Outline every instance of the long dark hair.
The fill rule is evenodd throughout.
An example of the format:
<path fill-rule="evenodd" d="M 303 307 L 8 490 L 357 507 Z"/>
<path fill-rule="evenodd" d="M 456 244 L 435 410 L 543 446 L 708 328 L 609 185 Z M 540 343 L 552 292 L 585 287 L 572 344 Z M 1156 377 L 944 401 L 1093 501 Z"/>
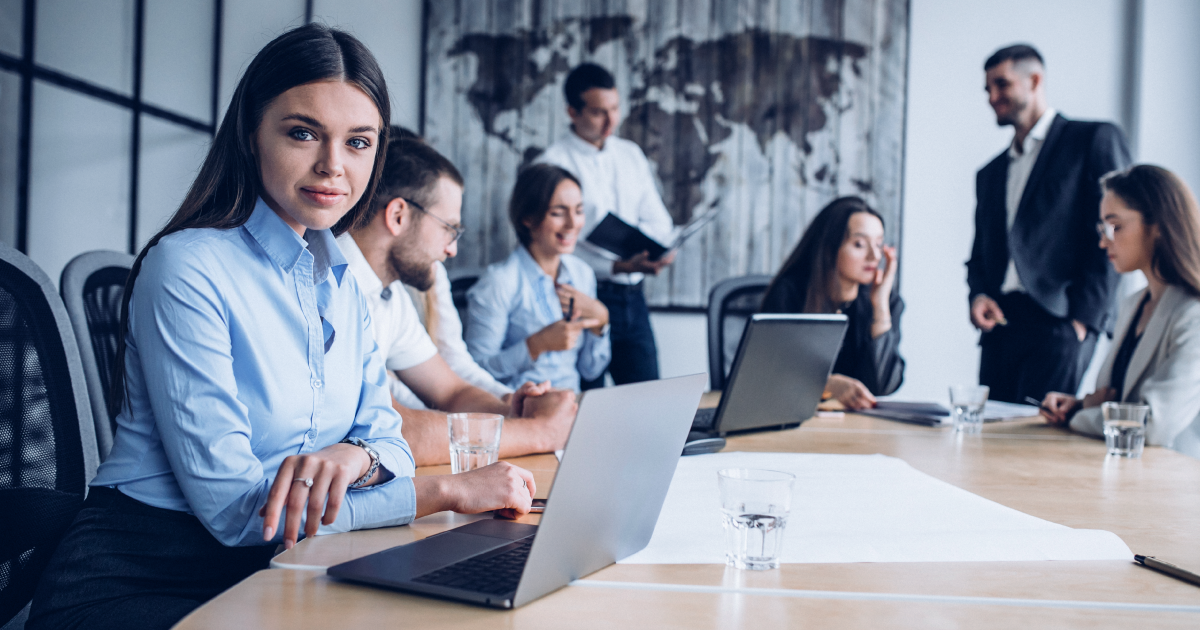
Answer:
<path fill-rule="evenodd" d="M 810 223 L 799 243 L 782 266 L 768 288 L 767 294 L 771 293 L 782 278 L 792 282 L 805 297 L 804 313 L 832 313 L 838 307 L 833 298 L 837 291 L 837 264 L 838 252 L 847 235 L 850 218 L 856 213 L 868 213 L 883 222 L 882 216 L 859 197 L 850 196 L 836 199 L 824 207 Z"/>
<path fill-rule="evenodd" d="M 1104 190 L 1115 194 L 1130 208 L 1140 213 L 1146 226 L 1158 225 L 1158 237 L 1155 241 L 1151 261 L 1153 270 L 1161 276 L 1166 283 L 1180 287 L 1193 296 L 1200 297 L 1200 213 L 1195 196 L 1183 181 L 1170 171 L 1154 165 L 1139 164 L 1122 171 L 1115 171 L 1104 176 L 1101 181 Z"/>
<path fill-rule="evenodd" d="M 339 79 L 357 86 L 373 100 L 380 114 L 382 125 L 370 182 L 359 201 L 332 229 L 337 235 L 359 224 L 371 204 L 387 152 L 386 130 L 390 127 L 390 102 L 384 78 L 375 58 L 361 42 L 349 34 L 314 22 L 291 30 L 270 41 L 253 59 L 241 79 L 202 166 L 180 207 L 161 231 L 152 237 L 136 258 L 127 281 L 122 304 L 120 333 L 112 376 L 110 415 L 115 418 L 126 399 L 124 364 L 130 300 L 144 257 L 163 237 L 186 229 L 199 228 L 231 229 L 244 225 L 251 215 L 262 190 L 259 167 L 253 152 L 253 139 L 266 109 L 274 99 L 291 88 L 320 80 Z"/>
<path fill-rule="evenodd" d="M 550 203 L 559 184 L 565 180 L 570 180 L 582 189 L 582 185 L 576 177 L 566 170 L 550 164 L 536 164 L 525 168 L 519 174 L 511 196 L 508 210 L 509 218 L 516 232 L 519 242 L 528 249 L 532 239 L 530 227 L 524 223 L 529 221 L 535 227 L 541 224 L 549 210 Z"/>

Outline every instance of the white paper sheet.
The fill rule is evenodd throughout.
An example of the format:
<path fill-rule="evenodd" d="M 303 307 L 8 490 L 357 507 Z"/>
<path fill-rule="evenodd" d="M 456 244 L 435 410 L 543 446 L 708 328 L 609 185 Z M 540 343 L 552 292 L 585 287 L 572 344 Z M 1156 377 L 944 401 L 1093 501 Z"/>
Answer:
<path fill-rule="evenodd" d="M 1074 529 L 1024 514 L 919 472 L 900 459 L 879 455 L 843 455 L 733 452 L 681 458 L 650 543 L 645 549 L 620 562 L 642 564 L 719 564 L 724 562 L 724 542 L 720 519 L 716 471 L 726 468 L 762 468 L 793 473 L 796 479 L 781 561 L 788 563 L 1010 561 L 1132 559 L 1132 553 L 1119 537 L 1108 531 Z"/>

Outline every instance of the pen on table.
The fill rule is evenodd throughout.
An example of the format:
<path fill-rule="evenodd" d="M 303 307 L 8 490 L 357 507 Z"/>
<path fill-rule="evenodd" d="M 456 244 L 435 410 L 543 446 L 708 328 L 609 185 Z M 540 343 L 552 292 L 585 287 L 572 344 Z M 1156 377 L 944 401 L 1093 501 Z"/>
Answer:
<path fill-rule="evenodd" d="M 1166 562 L 1157 559 L 1151 556 L 1135 555 L 1134 558 L 1136 562 L 1150 568 L 1195 585 L 1200 586 L 1200 575 Z"/>

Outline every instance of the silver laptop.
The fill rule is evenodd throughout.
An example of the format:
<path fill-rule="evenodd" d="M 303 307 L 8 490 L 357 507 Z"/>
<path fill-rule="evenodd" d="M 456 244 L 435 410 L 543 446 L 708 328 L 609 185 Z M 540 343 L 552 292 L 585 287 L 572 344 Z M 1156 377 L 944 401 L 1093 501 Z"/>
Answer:
<path fill-rule="evenodd" d="M 591 390 L 584 395 L 539 526 L 498 519 L 481 520 L 418 541 L 328 568 L 329 576 L 351 581 L 500 608 L 518 607 L 645 548 L 651 536 L 707 378 L 703 373 L 683 377 Z"/>
<path fill-rule="evenodd" d="M 797 426 L 814 414 L 839 351 L 847 328 L 847 316 L 839 314 L 754 314 L 742 335 L 726 386 L 716 410 L 700 410 L 696 415 L 688 445 L 734 432 L 771 428 L 777 429 Z"/>

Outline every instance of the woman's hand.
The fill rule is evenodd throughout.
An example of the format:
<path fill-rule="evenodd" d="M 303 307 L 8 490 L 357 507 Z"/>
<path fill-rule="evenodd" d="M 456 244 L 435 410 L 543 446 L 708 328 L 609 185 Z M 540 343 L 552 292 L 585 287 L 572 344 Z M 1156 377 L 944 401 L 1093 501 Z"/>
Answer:
<path fill-rule="evenodd" d="M 536 487 L 534 479 L 530 472 L 503 461 L 478 469 L 454 475 L 421 476 L 413 478 L 417 500 L 416 517 L 447 510 L 467 514 L 496 510 L 504 517 L 515 518 L 529 512 Z"/>
<path fill-rule="evenodd" d="M 1116 401 L 1118 397 L 1118 392 L 1110 387 L 1102 387 L 1084 397 L 1082 404 L 1083 408 L 1099 407 L 1102 403 L 1110 401 Z"/>
<path fill-rule="evenodd" d="M 883 256 L 883 265 L 876 269 L 874 281 L 871 286 L 870 298 L 873 308 L 873 317 L 871 330 L 872 338 L 877 338 L 890 330 L 892 326 L 890 307 L 890 299 L 898 268 L 897 259 L 897 249 L 893 246 L 884 246 L 882 250 Z"/>
<path fill-rule="evenodd" d="M 1075 397 L 1068 394 L 1057 392 L 1048 392 L 1039 407 L 1039 412 L 1050 424 L 1057 425 L 1066 424 L 1080 403 Z"/>
<path fill-rule="evenodd" d="M 828 379 L 826 389 L 848 410 L 857 410 L 874 407 L 876 400 L 874 396 L 864 384 L 856 379 L 838 374 L 833 374 Z"/>
<path fill-rule="evenodd" d="M 600 322 L 594 319 L 577 319 L 573 321 L 559 320 L 549 325 L 527 338 L 526 342 L 531 358 L 536 361 L 541 354 L 546 352 L 570 350 L 576 346 L 583 330 L 596 327 Z"/>
<path fill-rule="evenodd" d="M 525 398 L 534 398 L 543 395 L 551 389 L 551 385 L 550 381 L 545 381 L 541 383 L 526 382 L 514 392 L 506 396 L 505 402 L 510 405 L 510 417 L 520 417 L 524 415 Z"/>
<path fill-rule="evenodd" d="M 264 517 L 263 539 L 269 541 L 274 538 L 281 513 L 285 510 L 283 543 L 286 549 L 292 549 L 298 538 L 301 516 L 305 514 L 305 536 L 314 536 L 320 524 L 332 524 L 336 519 L 348 486 L 370 469 L 371 459 L 364 449 L 352 444 L 338 443 L 315 452 L 287 457 L 280 466 L 266 503 L 258 513 Z M 311 487 L 296 479 L 312 479 Z M 378 472 L 371 482 L 378 480 Z"/>
<path fill-rule="evenodd" d="M 597 299 L 593 298 L 570 285 L 564 284 L 556 284 L 556 290 L 565 319 L 570 315 L 570 320 L 579 319 L 594 319 L 600 323 L 594 327 L 589 327 L 598 336 L 609 319 L 609 314 L 606 306 Z M 571 310 L 573 298 L 573 313 Z"/>

